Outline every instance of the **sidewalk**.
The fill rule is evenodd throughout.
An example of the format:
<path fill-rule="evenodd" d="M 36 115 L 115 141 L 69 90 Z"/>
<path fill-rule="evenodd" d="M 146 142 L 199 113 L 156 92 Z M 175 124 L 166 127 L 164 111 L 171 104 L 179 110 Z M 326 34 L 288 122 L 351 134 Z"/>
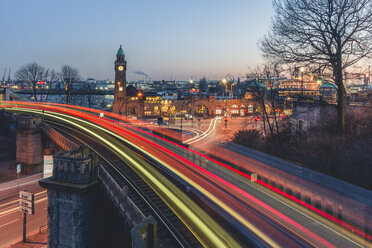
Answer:
<path fill-rule="evenodd" d="M 24 243 L 21 241 L 15 244 L 13 244 L 5 248 L 45 248 L 49 245 L 45 244 L 47 243 L 48 234 L 47 236 L 47 229 L 43 229 L 40 235 L 39 233 L 38 233 L 34 235 L 27 237 L 27 243 Z"/>

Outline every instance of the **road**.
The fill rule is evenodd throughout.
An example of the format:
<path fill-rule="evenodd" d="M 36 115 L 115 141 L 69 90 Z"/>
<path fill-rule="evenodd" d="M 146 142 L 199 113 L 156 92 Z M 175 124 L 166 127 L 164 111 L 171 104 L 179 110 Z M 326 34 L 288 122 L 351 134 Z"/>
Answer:
<path fill-rule="evenodd" d="M 18 189 L 18 184 L 20 190 L 27 188 L 32 185 L 37 184 L 38 180 L 42 179 L 43 175 L 42 173 L 39 173 L 34 175 L 18 179 L 20 180 L 15 180 L 8 182 L 0 184 L 0 201 L 3 201 L 18 194 L 19 190 Z"/>
<path fill-rule="evenodd" d="M 170 171 L 186 182 L 225 213 L 229 215 L 245 228 L 259 237 L 270 246 L 279 247 L 301 247 L 305 246 L 326 247 L 362 247 L 369 246 L 370 242 L 362 239 L 358 236 L 317 215 L 305 208 L 281 196 L 274 193 L 269 189 L 255 183 L 214 161 L 205 156 L 201 156 L 192 151 L 145 132 L 132 126 L 120 125 L 114 119 L 101 118 L 69 108 L 52 107 L 48 106 L 45 112 L 45 117 L 68 121 L 77 127 L 77 122 L 85 129 L 90 129 L 93 122 L 100 127 L 95 131 L 84 131 L 93 135 L 99 133 L 103 136 L 108 133 L 116 139 L 109 139 L 113 146 L 121 147 L 121 143 L 129 143 L 144 154 L 152 157 L 164 166 L 164 170 Z M 29 112 L 42 113 L 38 110 L 44 106 L 32 106 L 36 110 L 22 109 Z M 114 118 L 118 116 L 108 113 L 104 114 Z M 141 165 L 136 170 L 143 170 Z M 90 122 L 81 121 L 85 119 Z M 96 113 L 93 109 L 91 112 Z"/>
<path fill-rule="evenodd" d="M 22 240 L 23 230 L 23 213 L 19 211 L 18 181 L 11 181 L 11 182 L 0 184 L 0 247 L 4 247 Z M 42 174 L 37 174 L 32 176 L 20 179 L 20 190 L 27 190 L 35 194 L 35 215 L 27 215 L 27 236 L 38 232 L 40 227 L 47 224 L 47 195 L 46 191 L 38 185 L 38 180 L 42 178 Z"/>

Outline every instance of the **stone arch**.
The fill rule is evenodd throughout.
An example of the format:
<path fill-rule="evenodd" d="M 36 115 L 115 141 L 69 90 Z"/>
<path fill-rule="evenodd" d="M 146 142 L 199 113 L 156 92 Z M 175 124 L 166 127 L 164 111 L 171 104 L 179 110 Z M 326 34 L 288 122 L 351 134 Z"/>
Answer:
<path fill-rule="evenodd" d="M 133 115 L 142 116 L 142 112 L 139 104 L 137 103 L 139 102 L 129 102 L 126 107 L 126 111 L 128 115 Z"/>
<path fill-rule="evenodd" d="M 194 108 L 194 115 L 199 116 L 197 117 L 202 117 L 209 116 L 210 111 L 209 111 L 208 107 L 203 104 L 204 105 L 195 105 Z"/>
<path fill-rule="evenodd" d="M 211 105 L 209 101 L 206 99 L 196 99 L 193 103 L 193 110 L 194 114 L 196 114 L 206 116 L 210 116 L 215 114 L 214 109 Z"/>

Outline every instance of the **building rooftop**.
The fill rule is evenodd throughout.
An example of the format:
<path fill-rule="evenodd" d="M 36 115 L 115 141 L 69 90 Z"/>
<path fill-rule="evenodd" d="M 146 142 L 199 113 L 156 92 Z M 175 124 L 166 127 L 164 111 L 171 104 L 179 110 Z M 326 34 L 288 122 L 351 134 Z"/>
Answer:
<path fill-rule="evenodd" d="M 326 83 L 322 83 L 319 87 L 320 89 L 323 88 L 333 88 L 337 89 L 338 88 L 336 84 L 329 82 L 324 82 Z"/>

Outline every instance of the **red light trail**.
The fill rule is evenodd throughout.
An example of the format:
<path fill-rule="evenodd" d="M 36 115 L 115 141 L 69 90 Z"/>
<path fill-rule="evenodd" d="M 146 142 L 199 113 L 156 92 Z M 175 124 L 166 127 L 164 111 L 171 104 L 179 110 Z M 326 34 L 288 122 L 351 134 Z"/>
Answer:
<path fill-rule="evenodd" d="M 314 235 L 313 238 L 319 238 L 319 241 L 330 247 L 333 247 L 327 241 L 323 240 L 318 236 L 271 207 L 237 187 L 199 166 L 171 151 L 151 141 L 116 126 L 110 125 L 103 121 L 119 124 L 119 122 L 106 118 L 98 118 L 97 116 L 76 111 L 71 108 L 79 109 L 95 113 L 99 113 L 104 112 L 106 116 L 108 116 L 123 120 L 122 116 L 108 112 L 101 111 L 82 107 L 60 104 L 42 104 L 23 102 L 8 102 L 10 103 L 9 107 L 13 107 L 15 103 L 25 105 L 29 105 L 37 107 L 36 109 L 41 109 L 62 112 L 86 119 L 101 125 L 111 130 L 114 129 L 132 136 L 145 142 L 183 161 L 222 183 L 239 193 L 261 205 L 261 206 L 274 213 L 279 217 L 304 232 L 311 236 Z M 260 180 L 256 180 L 257 183 L 311 210 L 356 233 L 372 241 L 372 236 L 335 217 L 321 210 L 316 208 L 311 205 L 292 196 Z M 126 127 L 138 131 L 169 143 L 198 155 L 249 179 L 251 179 L 251 176 L 232 167 L 200 153 L 171 141 L 140 129 L 129 125 L 121 124 Z M 49 105 L 61 106 L 66 108 L 61 108 Z"/>

